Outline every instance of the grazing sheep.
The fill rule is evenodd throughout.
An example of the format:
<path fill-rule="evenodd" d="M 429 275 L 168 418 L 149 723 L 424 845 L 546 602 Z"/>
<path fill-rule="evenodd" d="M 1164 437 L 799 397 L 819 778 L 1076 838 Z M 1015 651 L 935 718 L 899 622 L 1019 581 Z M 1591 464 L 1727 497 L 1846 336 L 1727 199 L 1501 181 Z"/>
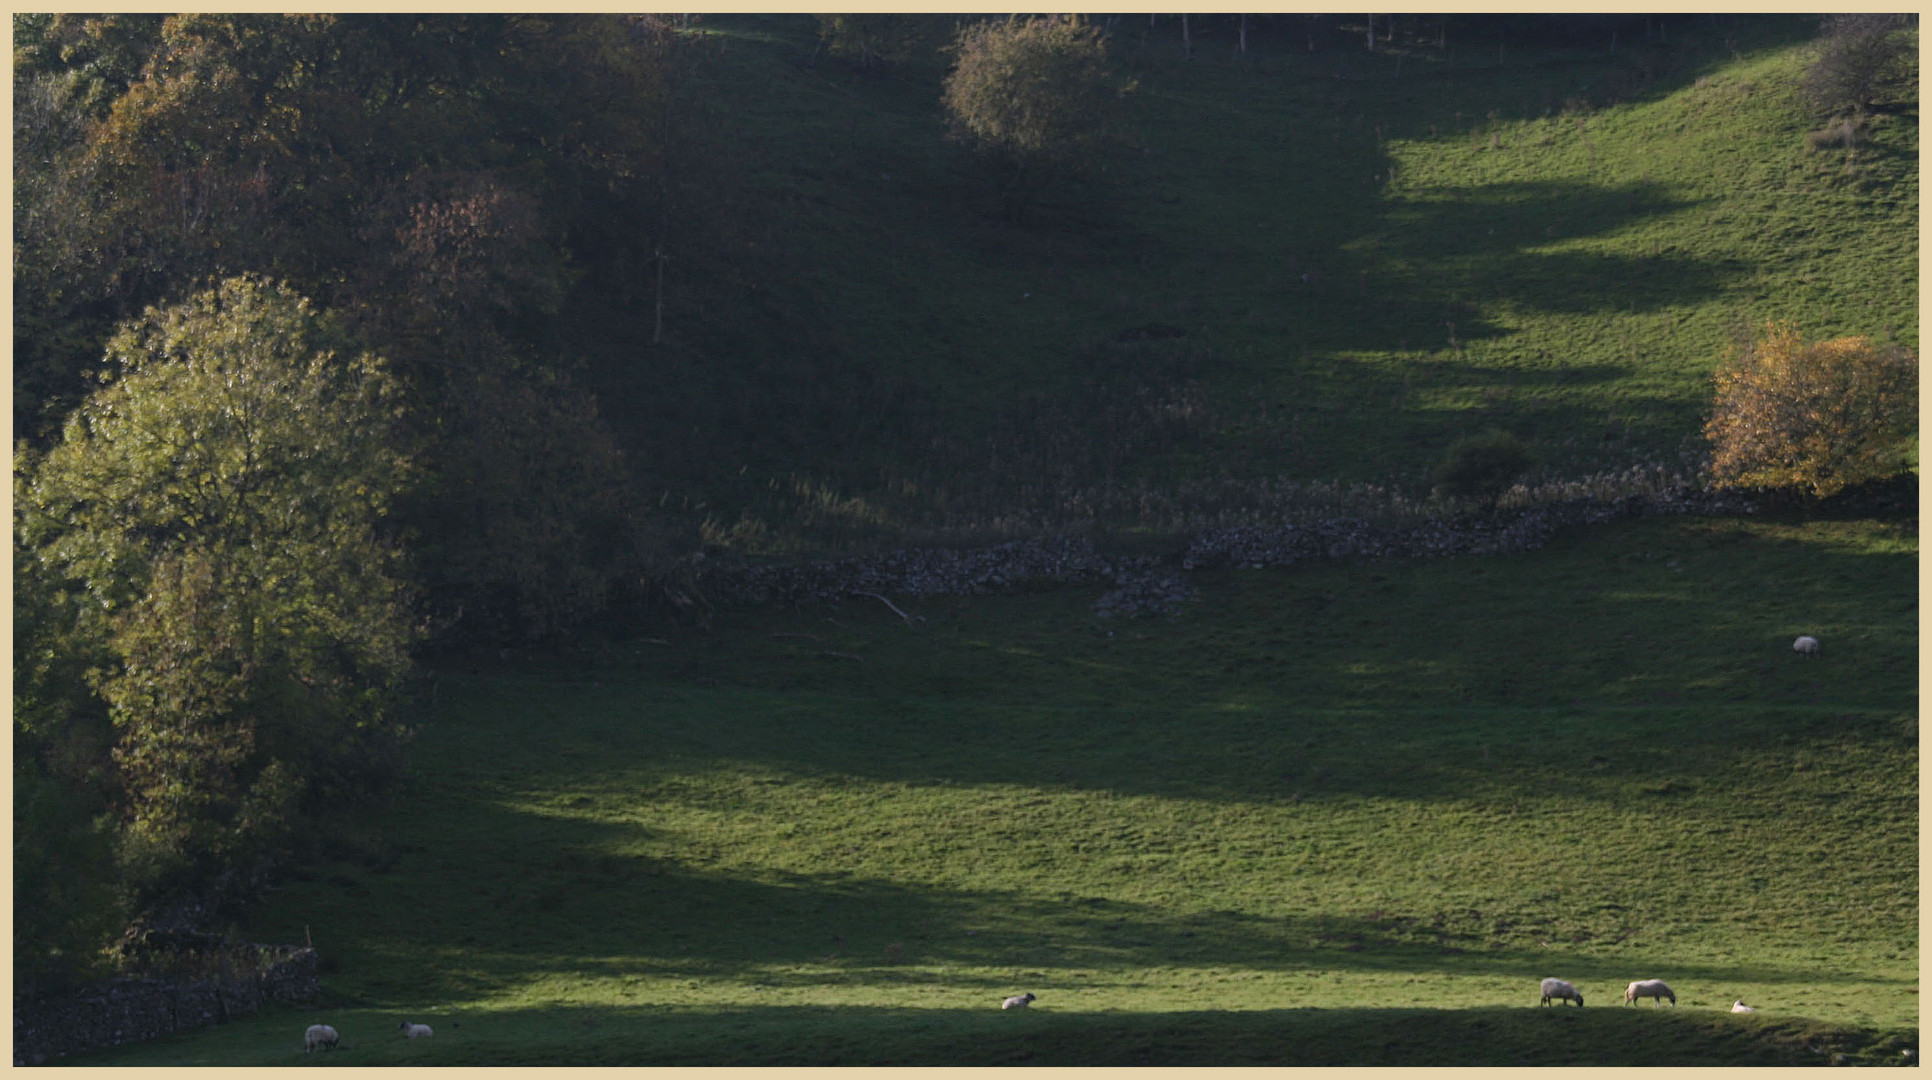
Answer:
<path fill-rule="evenodd" d="M 433 1029 L 428 1025 L 402 1022 L 399 1026 L 406 1037 L 411 1039 L 429 1037 L 433 1036 Z"/>
<path fill-rule="evenodd" d="M 1572 1000 L 1580 1007 L 1584 1005 L 1583 997 L 1576 987 L 1567 981 L 1555 978 L 1544 978 L 1541 983 L 1542 1005 L 1547 1006 L 1554 1000 Z"/>
<path fill-rule="evenodd" d="M 1632 1004 L 1642 997 L 1650 997 L 1660 1006 L 1663 998 L 1668 997 L 1674 1007 L 1677 1003 L 1674 993 L 1661 979 L 1638 980 L 1629 984 L 1625 993 L 1626 1004 Z"/>
<path fill-rule="evenodd" d="M 308 1027 L 305 1033 L 304 1052 L 312 1052 L 320 1048 L 337 1048 L 339 1043 L 338 1033 L 332 1026 L 317 1024 Z"/>
<path fill-rule="evenodd" d="M 1816 656 L 1821 654 L 1822 647 L 1817 638 L 1809 635 L 1801 635 L 1794 641 L 1793 650 L 1801 656 Z"/>
<path fill-rule="evenodd" d="M 1736 1000 L 1730 1011 L 1736 1013 L 1754 1013 L 1758 1011 L 1756 1008 L 1745 1004 L 1740 1000 Z"/>
<path fill-rule="evenodd" d="M 1027 1008 L 1037 997 L 1029 992 L 1021 995 L 1006 998 L 1002 1004 L 1002 1010 Z"/>

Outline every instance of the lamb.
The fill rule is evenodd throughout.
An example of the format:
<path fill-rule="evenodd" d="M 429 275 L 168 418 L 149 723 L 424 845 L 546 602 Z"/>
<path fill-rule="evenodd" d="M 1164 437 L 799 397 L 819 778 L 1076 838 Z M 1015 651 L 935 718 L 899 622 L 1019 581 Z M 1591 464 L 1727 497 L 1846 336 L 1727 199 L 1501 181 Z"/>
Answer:
<path fill-rule="evenodd" d="M 1037 997 L 1033 994 L 1028 992 L 1021 995 L 1006 998 L 1002 1004 L 1002 1010 L 1027 1008 Z"/>
<path fill-rule="evenodd" d="M 320 1048 L 337 1048 L 339 1044 L 339 1035 L 333 1027 L 321 1023 L 309 1026 L 305 1033 L 304 1053 L 312 1052 Z"/>
<path fill-rule="evenodd" d="M 1823 648 L 1817 638 L 1809 635 L 1800 635 L 1794 642 L 1793 647 L 1794 651 L 1801 656 L 1809 657 L 1821 654 Z"/>
<path fill-rule="evenodd" d="M 1756 1008 L 1745 1004 L 1740 1000 L 1736 1000 L 1730 1011 L 1736 1013 L 1754 1013 L 1758 1011 Z"/>
<path fill-rule="evenodd" d="M 1635 980 L 1626 987 L 1625 998 L 1626 1004 L 1632 1004 L 1642 997 L 1651 997 L 1660 1006 L 1663 998 L 1668 997 L 1674 1007 L 1677 1003 L 1674 993 L 1661 979 Z"/>
<path fill-rule="evenodd" d="M 429 1037 L 433 1036 L 433 1029 L 428 1025 L 411 1023 L 404 1021 L 399 1026 L 405 1036 L 411 1039 Z"/>
<path fill-rule="evenodd" d="M 1542 1005 L 1547 1006 L 1554 1000 L 1572 1000 L 1581 1008 L 1584 1003 L 1582 995 L 1570 982 L 1556 978 L 1544 978 L 1541 983 Z"/>

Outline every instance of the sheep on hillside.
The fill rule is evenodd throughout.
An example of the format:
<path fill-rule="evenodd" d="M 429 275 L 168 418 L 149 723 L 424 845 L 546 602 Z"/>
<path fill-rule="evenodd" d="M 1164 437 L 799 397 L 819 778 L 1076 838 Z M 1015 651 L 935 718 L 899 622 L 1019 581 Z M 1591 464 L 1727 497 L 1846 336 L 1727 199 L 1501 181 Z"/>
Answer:
<path fill-rule="evenodd" d="M 405 1021 L 399 1025 L 405 1036 L 411 1039 L 429 1037 L 433 1036 L 433 1030 L 429 1025 L 417 1024 Z"/>
<path fill-rule="evenodd" d="M 1794 641 L 1793 648 L 1794 652 L 1805 657 L 1810 657 L 1820 655 L 1823 648 L 1817 638 L 1809 635 L 1801 635 Z"/>
<path fill-rule="evenodd" d="M 1002 1004 L 1002 1010 L 1027 1008 L 1037 997 L 1030 992 L 1006 998 Z"/>
<path fill-rule="evenodd" d="M 305 1033 L 304 1052 L 312 1052 L 320 1048 L 337 1048 L 339 1044 L 338 1032 L 332 1027 L 321 1023 L 308 1027 Z"/>
<path fill-rule="evenodd" d="M 1631 1004 L 1643 997 L 1650 997 L 1660 1005 L 1663 998 L 1668 997 L 1673 1007 L 1678 1003 L 1672 989 L 1660 979 L 1632 981 L 1626 989 L 1625 996 L 1626 1004 Z"/>
<path fill-rule="evenodd" d="M 1564 980 L 1556 978 L 1546 978 L 1541 981 L 1540 987 L 1542 996 L 1541 1005 L 1547 1006 L 1554 1000 L 1573 1000 L 1580 1008 L 1584 1004 L 1582 995 L 1575 986 Z"/>
<path fill-rule="evenodd" d="M 1736 1013 L 1754 1013 L 1758 1011 L 1756 1008 L 1745 1004 L 1740 1000 L 1736 1000 L 1730 1011 Z"/>

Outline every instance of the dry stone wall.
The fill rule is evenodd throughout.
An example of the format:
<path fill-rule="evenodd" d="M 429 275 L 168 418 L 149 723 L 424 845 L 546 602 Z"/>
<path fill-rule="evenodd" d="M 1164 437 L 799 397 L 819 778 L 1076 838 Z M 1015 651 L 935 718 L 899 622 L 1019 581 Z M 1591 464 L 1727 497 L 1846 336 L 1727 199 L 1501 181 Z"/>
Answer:
<path fill-rule="evenodd" d="M 1028 583 L 1112 583 L 1115 587 L 1094 605 L 1100 615 L 1157 614 L 1193 596 L 1186 571 L 1219 566 L 1254 568 L 1289 565 L 1314 560 L 1435 557 L 1519 552 L 1541 548 L 1562 528 L 1658 514 L 1745 515 L 1757 511 L 1752 499 L 1737 494 L 1684 489 L 1614 501 L 1580 500 L 1542 504 L 1521 509 L 1394 525 L 1344 518 L 1309 523 L 1205 529 L 1193 535 L 1180 558 L 1102 553 L 1085 537 L 1054 536 L 1020 540 L 980 549 L 904 549 L 873 556 L 791 564 L 755 565 L 719 562 L 703 564 L 696 575 L 700 587 L 715 600 L 743 603 L 833 603 L 860 593 L 909 596 L 974 595 L 1003 592 Z"/>
<path fill-rule="evenodd" d="M 316 951 L 306 947 L 250 947 L 253 969 L 213 978 L 123 978 L 61 994 L 15 996 L 13 1065 L 30 1066 L 75 1053 L 145 1040 L 221 1023 L 255 1013 L 270 1003 L 302 1004 L 314 1000 L 319 988 Z"/>

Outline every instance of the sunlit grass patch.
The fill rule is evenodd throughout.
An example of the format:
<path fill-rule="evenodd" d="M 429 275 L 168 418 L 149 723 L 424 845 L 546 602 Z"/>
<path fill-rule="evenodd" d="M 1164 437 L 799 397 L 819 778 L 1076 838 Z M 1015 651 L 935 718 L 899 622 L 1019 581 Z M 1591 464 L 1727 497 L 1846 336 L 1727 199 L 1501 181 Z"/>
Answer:
<path fill-rule="evenodd" d="M 1887 523 L 1666 519 L 1589 531 L 1527 556 L 1203 574 L 1202 601 L 1169 619 L 1114 624 L 1091 615 L 1095 589 L 964 600 L 902 600 L 928 620 L 916 631 L 880 606 L 731 612 L 715 630 L 471 675 L 451 667 L 416 746 L 417 791 L 373 828 L 364 851 L 291 881 L 250 934 L 267 941 L 312 934 L 332 963 L 321 1010 L 272 1022 L 327 1016 L 364 1045 L 341 1060 L 377 1063 L 1363 1063 L 1683 1063 L 1813 1061 L 1812 1046 L 1874 1060 L 1917 1038 L 1917 803 L 1915 539 Z M 267 1018 L 96 1057 L 119 1062 L 274 1061 Z M 1535 1018 L 1537 979 L 1571 978 L 1590 1000 L 1580 1019 Z M 1636 977 L 1665 977 L 1680 996 L 1677 1012 L 1607 1008 Z M 381 1041 L 400 1019 L 461 1021 L 434 1050 Z M 867 663 L 838 666 L 788 645 L 806 629 Z M 1393 1010 L 1440 1036 L 1389 1041 L 1367 1019 Z M 1829 643 L 1816 661 L 1792 655 L 1786 628 L 1802 621 Z M 999 1013 L 999 999 L 1026 990 L 1040 997 L 1025 1019 Z M 1765 1012 L 1735 1019 L 1723 1010 L 1740 997 Z"/>

